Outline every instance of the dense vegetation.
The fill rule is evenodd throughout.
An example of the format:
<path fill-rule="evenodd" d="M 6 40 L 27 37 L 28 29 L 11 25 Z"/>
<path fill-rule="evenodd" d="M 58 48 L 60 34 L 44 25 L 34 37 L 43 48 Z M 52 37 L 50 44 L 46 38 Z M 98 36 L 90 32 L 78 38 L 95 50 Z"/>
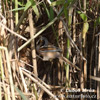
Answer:
<path fill-rule="evenodd" d="M 100 65 L 100 0 L 0 0 L 0 59 L 0 100 L 59 100 L 99 100 L 100 96 Z M 37 52 L 36 48 L 38 45 L 37 43 L 41 36 L 45 37 L 51 44 L 55 46 L 61 48 L 62 52 L 61 56 L 67 59 L 72 62 L 71 64 L 63 62 L 63 60 L 59 58 L 52 59 L 48 61 L 43 61 L 42 56 Z M 78 69 L 77 69 L 71 65 L 76 65 Z"/>

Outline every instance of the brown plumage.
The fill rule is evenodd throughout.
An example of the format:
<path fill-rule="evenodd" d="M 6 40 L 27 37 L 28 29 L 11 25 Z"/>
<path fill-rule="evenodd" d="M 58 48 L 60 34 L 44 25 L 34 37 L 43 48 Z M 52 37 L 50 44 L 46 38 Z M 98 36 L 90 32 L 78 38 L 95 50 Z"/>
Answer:
<path fill-rule="evenodd" d="M 80 68 L 79 68 L 71 62 L 66 58 L 61 55 L 62 51 L 61 49 L 49 43 L 47 39 L 44 37 L 40 37 L 40 38 L 37 43 L 37 47 L 36 48 L 38 53 L 42 56 L 44 61 L 49 61 L 51 59 L 60 58 L 61 59 L 68 64 L 73 67 L 77 69 L 78 70 L 80 70 Z"/>

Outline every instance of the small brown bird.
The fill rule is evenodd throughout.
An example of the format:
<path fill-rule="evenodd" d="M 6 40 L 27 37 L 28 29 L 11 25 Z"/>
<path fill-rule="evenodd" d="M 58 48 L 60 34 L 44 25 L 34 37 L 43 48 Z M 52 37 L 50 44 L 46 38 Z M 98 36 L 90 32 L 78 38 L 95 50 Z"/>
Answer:
<path fill-rule="evenodd" d="M 53 45 L 48 42 L 47 38 L 41 36 L 39 40 L 38 39 L 36 48 L 38 53 L 42 56 L 44 61 L 49 61 L 51 59 L 60 58 L 65 62 L 71 66 L 77 69 L 78 70 L 80 70 L 80 68 L 79 68 L 71 62 L 66 58 L 61 55 L 62 54 L 62 50 L 60 48 Z"/>

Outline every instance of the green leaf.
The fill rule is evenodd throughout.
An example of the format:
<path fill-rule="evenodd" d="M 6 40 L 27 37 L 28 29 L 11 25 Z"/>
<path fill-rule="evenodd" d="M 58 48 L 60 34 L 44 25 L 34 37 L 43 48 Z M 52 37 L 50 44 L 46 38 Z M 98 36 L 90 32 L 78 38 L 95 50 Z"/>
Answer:
<path fill-rule="evenodd" d="M 36 4 L 34 0 L 30 0 L 32 5 L 32 7 L 34 11 L 38 18 L 39 18 L 40 15 Z"/>
<path fill-rule="evenodd" d="M 87 17 L 86 14 L 79 11 L 78 12 L 78 13 L 82 19 L 83 21 L 87 21 Z"/>
<path fill-rule="evenodd" d="M 13 11 L 24 10 L 25 8 L 26 7 L 23 7 L 19 8 L 10 10 L 8 11 Z"/>
<path fill-rule="evenodd" d="M 68 18 L 68 12 L 67 8 L 68 4 L 66 2 L 64 5 L 64 13 L 67 20 Z"/>
<path fill-rule="evenodd" d="M 53 20 L 54 16 L 54 12 L 52 7 L 50 7 L 50 21 Z"/>
<path fill-rule="evenodd" d="M 67 0 L 67 3 L 68 5 L 74 1 L 75 0 Z"/>
<path fill-rule="evenodd" d="M 28 100 L 26 96 L 16 87 L 14 87 L 17 92 L 19 93 L 23 100 Z"/>
<path fill-rule="evenodd" d="M 73 4 L 77 1 L 75 0 L 67 0 L 64 4 L 64 13 L 67 20 L 68 18 L 68 16 L 70 8 L 72 8 Z"/>
<path fill-rule="evenodd" d="M 26 3 L 24 11 L 26 11 L 29 7 L 33 6 L 32 7 L 34 11 L 37 16 L 38 17 L 39 17 L 39 13 L 38 9 L 34 0 L 30 0 Z"/>
<path fill-rule="evenodd" d="M 23 3 L 19 2 L 18 1 L 18 5 L 23 6 L 25 6 Z"/>
<path fill-rule="evenodd" d="M 24 11 L 26 11 L 31 5 L 31 4 L 30 0 L 26 3 Z"/>
<path fill-rule="evenodd" d="M 100 17 L 98 17 L 95 22 L 94 24 L 95 28 L 97 25 L 100 25 Z"/>
<path fill-rule="evenodd" d="M 66 3 L 65 2 L 65 0 L 58 0 L 53 2 L 52 1 L 51 6 L 56 6 L 62 4 Z"/>
<path fill-rule="evenodd" d="M 85 34 L 86 34 L 89 28 L 89 24 L 87 22 L 83 24 L 83 33 L 82 31 L 83 35 L 83 38 L 85 38 Z"/>
<path fill-rule="evenodd" d="M 50 19 L 50 14 L 48 9 L 44 3 L 43 6 L 45 9 L 49 19 Z"/>
<path fill-rule="evenodd" d="M 48 16 L 49 20 L 50 21 L 54 19 L 54 12 L 52 7 L 50 7 L 50 11 L 48 8 L 44 3 L 43 6 L 45 9 Z"/>
<path fill-rule="evenodd" d="M 81 15 L 80 13 L 80 17 L 84 20 L 82 21 L 87 21 L 87 16 L 83 13 Z"/>

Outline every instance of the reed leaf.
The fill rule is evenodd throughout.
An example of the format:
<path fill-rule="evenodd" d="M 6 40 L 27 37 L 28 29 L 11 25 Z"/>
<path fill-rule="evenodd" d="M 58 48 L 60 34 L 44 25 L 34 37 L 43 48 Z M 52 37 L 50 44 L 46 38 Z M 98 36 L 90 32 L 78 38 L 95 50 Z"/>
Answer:
<path fill-rule="evenodd" d="M 94 25 L 95 28 L 97 26 L 100 25 L 100 17 L 99 17 L 95 20 Z"/>
<path fill-rule="evenodd" d="M 17 92 L 19 93 L 23 100 L 28 100 L 26 96 L 16 87 L 14 87 Z"/>
<path fill-rule="evenodd" d="M 58 1 L 53 1 L 51 4 L 51 6 L 56 6 L 62 4 L 64 4 L 65 0 L 56 0 Z"/>
<path fill-rule="evenodd" d="M 76 12 L 79 14 L 83 21 L 87 21 L 87 17 L 86 14 L 79 11 Z"/>
<path fill-rule="evenodd" d="M 18 11 L 26 9 L 24 8 L 26 7 L 22 7 L 18 8 L 10 10 L 8 11 Z"/>
<path fill-rule="evenodd" d="M 38 18 L 40 16 L 37 6 L 34 0 L 30 0 L 26 3 L 24 11 L 26 11 L 29 7 L 33 6 L 32 7 L 34 11 Z"/>

